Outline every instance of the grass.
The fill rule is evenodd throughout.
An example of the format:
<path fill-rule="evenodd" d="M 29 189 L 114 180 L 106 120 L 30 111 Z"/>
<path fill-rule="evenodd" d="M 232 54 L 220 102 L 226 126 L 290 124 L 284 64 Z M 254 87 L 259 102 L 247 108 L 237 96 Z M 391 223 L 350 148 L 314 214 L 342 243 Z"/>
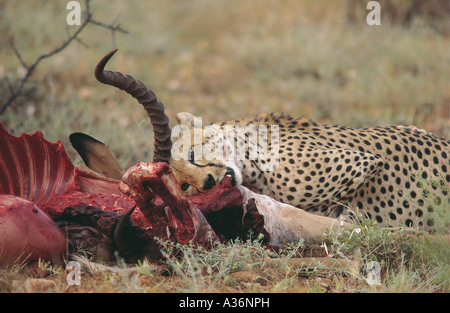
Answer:
<path fill-rule="evenodd" d="M 429 238 L 422 234 L 412 235 L 405 230 L 395 231 L 375 227 L 371 221 L 364 221 L 358 228 L 359 232 L 352 231 L 328 234 L 332 242 L 327 247 L 327 258 L 333 260 L 351 260 L 357 265 L 350 268 L 340 268 L 313 261 L 309 264 L 298 266 L 295 261 L 300 257 L 326 256 L 325 249 L 312 251 L 304 248 L 301 242 L 277 251 L 269 250 L 258 239 L 238 240 L 224 244 L 219 244 L 209 250 L 189 245 L 182 246 L 168 242 L 161 243 L 166 257 L 163 265 L 156 267 L 143 260 L 134 265 L 125 266 L 119 262 L 115 267 L 108 270 L 93 271 L 84 266 L 81 275 L 80 285 L 68 285 L 65 280 L 69 272 L 41 261 L 32 268 L 23 265 L 0 269 L 0 292 L 20 291 L 31 277 L 41 277 L 54 282 L 54 287 L 49 292 L 184 292 L 194 293 L 217 292 L 242 293 L 256 292 L 281 293 L 304 292 L 444 292 L 450 292 L 450 248 L 447 239 Z M 368 279 L 377 273 L 374 269 L 379 270 L 379 282 L 370 284 Z M 377 262 L 378 268 L 368 266 L 373 261 Z"/>
<path fill-rule="evenodd" d="M 369 273 L 375 274 L 375 268 L 370 266 L 370 262 L 376 262 L 380 276 L 380 285 L 375 287 L 382 292 L 448 292 L 450 287 L 450 269 L 449 265 L 450 249 L 448 242 L 448 237 L 440 238 L 431 238 L 419 232 L 412 234 L 411 230 L 403 229 L 396 230 L 379 228 L 371 221 L 364 221 L 361 226 L 357 228 L 359 232 L 357 234 L 350 232 L 344 234 L 330 246 L 330 256 L 348 257 L 360 259 L 361 265 L 359 278 L 369 279 Z"/>
<path fill-rule="evenodd" d="M 41 63 L 21 98 L 0 117 L 0 121 L 16 133 L 42 131 L 48 140 L 61 140 L 77 165 L 82 162 L 68 142 L 69 133 L 80 131 L 88 133 L 109 144 L 124 168 L 151 158 L 153 141 L 150 126 L 144 111 L 127 95 L 94 81 L 93 70 L 99 59 L 112 48 L 120 48 L 107 68 L 131 74 L 155 90 L 173 123 L 176 112 L 187 111 L 204 118 L 207 123 L 253 115 L 265 111 L 279 111 L 312 119 L 318 122 L 361 127 L 398 124 L 412 124 L 446 138 L 450 136 L 449 36 L 439 32 L 419 19 L 408 26 L 393 25 L 382 19 L 382 25 L 369 27 L 364 23 L 348 24 L 340 1 L 327 2 L 308 0 L 267 1 L 264 6 L 257 0 L 242 1 L 232 0 L 218 1 L 196 0 L 187 2 L 177 0 L 147 1 L 91 0 L 95 19 L 108 22 L 119 18 L 120 24 L 131 33 L 112 36 L 107 30 L 90 26 L 81 35 L 82 44 L 74 43 L 61 53 Z M 375 227 L 368 222 L 363 222 L 360 233 L 346 233 L 326 247 L 330 257 L 359 261 L 362 265 L 354 272 L 325 269 L 321 264 L 296 269 L 287 261 L 293 257 L 326 255 L 325 248 L 312 252 L 302 248 L 301 242 L 277 253 L 266 251 L 257 240 L 241 241 L 220 245 L 209 251 L 193 247 L 173 247 L 165 242 L 168 255 L 166 269 L 155 270 L 142 262 L 132 271 L 117 273 L 108 271 L 92 274 L 84 272 L 81 286 L 67 286 L 64 271 L 58 273 L 43 264 L 31 275 L 29 267 L 18 265 L 0 271 L 0 292 L 9 292 L 32 276 L 46 275 L 56 283 L 55 292 L 162 292 L 209 291 L 250 292 L 370 292 L 374 291 L 449 292 L 449 242 L 429 241 L 422 235 L 411 237 L 403 230 L 396 232 Z M 66 1 L 0 1 L 0 99 L 8 96 L 8 84 L 14 85 L 25 72 L 7 44 L 12 37 L 25 62 L 30 63 L 40 55 L 59 45 L 74 29 L 66 25 Z M 371 286 L 366 283 L 369 261 L 380 262 L 381 286 Z M 448 231 L 447 206 L 432 204 L 441 216 L 435 219 L 440 228 Z M 264 259 L 277 257 L 283 260 L 274 268 L 267 268 Z M 330 240 L 338 234 L 330 234 Z"/>

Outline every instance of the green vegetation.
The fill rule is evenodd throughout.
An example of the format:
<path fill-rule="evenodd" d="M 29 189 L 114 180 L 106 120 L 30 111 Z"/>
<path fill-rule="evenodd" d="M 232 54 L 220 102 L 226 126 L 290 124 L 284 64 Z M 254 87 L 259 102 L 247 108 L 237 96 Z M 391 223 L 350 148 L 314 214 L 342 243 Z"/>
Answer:
<path fill-rule="evenodd" d="M 30 277 L 41 277 L 54 282 L 54 288 L 48 292 L 302 292 L 450 292 L 450 249 L 447 238 L 430 238 L 422 234 L 412 234 L 404 230 L 395 230 L 375 228 L 373 222 L 365 221 L 356 230 L 340 233 L 330 233 L 327 239 L 331 239 L 332 243 L 321 249 L 313 250 L 305 249 L 301 242 L 276 251 L 265 248 L 258 239 L 238 240 L 225 244 L 218 244 L 209 250 L 189 245 L 183 246 L 167 242 L 162 243 L 166 259 L 161 266 L 150 265 L 145 259 L 134 266 L 121 264 L 101 270 L 90 270 L 89 265 L 82 268 L 80 286 L 66 284 L 66 277 L 69 272 L 41 261 L 32 268 L 23 265 L 0 269 L 0 291 L 5 292 L 22 290 L 17 288 L 24 285 Z M 333 266 L 323 261 L 325 256 L 330 260 L 343 265 L 346 260 L 350 266 Z M 299 258 L 317 256 L 317 262 L 312 259 L 305 264 L 298 265 Z M 369 283 L 369 279 L 375 274 L 375 270 L 379 270 L 379 283 Z M 369 262 L 377 262 L 378 267 L 371 267 Z"/>
<path fill-rule="evenodd" d="M 450 287 L 450 254 L 449 237 L 431 237 L 419 232 L 413 232 L 407 229 L 396 229 L 378 228 L 372 221 L 366 220 L 360 226 L 351 232 L 345 232 L 339 236 L 339 240 L 333 240 L 333 244 L 329 248 L 331 257 L 337 257 L 358 259 L 361 263 L 360 272 L 355 277 L 365 280 L 369 278 L 369 273 L 375 269 L 368 264 L 374 261 L 378 263 L 380 276 L 380 285 L 375 287 L 377 291 L 386 292 L 430 292 L 443 291 L 448 292 Z"/>

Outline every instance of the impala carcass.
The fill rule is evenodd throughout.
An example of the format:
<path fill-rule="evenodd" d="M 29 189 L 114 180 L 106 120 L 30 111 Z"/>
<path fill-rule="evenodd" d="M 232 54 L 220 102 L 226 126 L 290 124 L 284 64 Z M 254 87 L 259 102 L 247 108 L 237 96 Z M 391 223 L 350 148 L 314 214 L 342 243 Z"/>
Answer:
<path fill-rule="evenodd" d="M 129 262 L 146 256 L 154 261 L 161 259 L 160 240 L 169 240 L 182 244 L 189 243 L 209 247 L 217 242 L 246 236 L 251 229 L 254 234 L 262 234 L 264 243 L 275 246 L 302 240 L 309 246 L 319 245 L 325 232 L 329 229 L 340 227 L 349 228 L 350 224 L 330 218 L 311 214 L 297 208 L 276 201 L 269 197 L 255 193 L 242 186 L 236 185 L 232 177 L 227 177 L 207 191 L 199 194 L 186 196 L 174 175 L 170 166 L 172 143 L 168 117 L 164 112 L 164 106 L 146 86 L 129 75 L 103 70 L 115 50 L 102 59 L 96 67 L 95 76 L 101 82 L 122 89 L 137 99 L 148 113 L 153 127 L 155 140 L 153 163 L 141 162 L 124 171 L 112 154 L 103 143 L 85 134 L 77 133 L 71 135 L 70 140 L 88 167 L 102 176 L 81 169 L 73 165 L 60 142 L 52 143 L 44 139 L 40 132 L 15 137 L 2 126 L 0 132 L 0 264 L 10 264 L 18 260 L 44 258 L 58 262 L 62 256 L 81 247 L 98 257 L 107 260 L 111 259 L 116 251 Z"/>

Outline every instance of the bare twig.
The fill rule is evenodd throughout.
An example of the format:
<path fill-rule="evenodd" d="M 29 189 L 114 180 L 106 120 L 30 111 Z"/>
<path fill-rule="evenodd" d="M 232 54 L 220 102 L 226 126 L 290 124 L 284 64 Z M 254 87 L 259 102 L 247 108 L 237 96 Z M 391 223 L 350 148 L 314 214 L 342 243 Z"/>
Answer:
<path fill-rule="evenodd" d="M 61 45 L 50 52 L 40 55 L 29 67 L 25 61 L 24 61 L 13 40 L 11 42 L 11 47 L 20 63 L 26 70 L 26 73 L 18 85 L 12 90 L 8 99 L 0 105 L 0 115 L 21 95 L 25 84 L 26 84 L 40 62 L 62 51 L 74 41 L 82 42 L 78 37 L 83 30 L 88 24 L 92 24 L 111 30 L 113 33 L 117 31 L 128 35 L 128 32 L 115 22 L 109 25 L 92 19 L 92 13 L 90 10 L 90 0 L 85 0 L 86 9 L 85 18 L 77 30 L 64 41 Z"/>
<path fill-rule="evenodd" d="M 24 68 L 28 68 L 28 66 L 23 59 L 20 53 L 16 48 L 14 43 L 14 39 L 11 39 L 11 46 L 14 52 L 14 53 L 18 59 L 21 64 Z"/>
<path fill-rule="evenodd" d="M 103 27 L 109 29 L 114 32 L 117 31 L 122 32 L 120 33 L 128 34 L 129 32 L 121 27 L 120 24 L 116 24 L 115 25 L 116 21 L 112 21 L 114 22 L 110 24 L 109 25 L 92 19 L 89 22 L 95 25 Z"/>

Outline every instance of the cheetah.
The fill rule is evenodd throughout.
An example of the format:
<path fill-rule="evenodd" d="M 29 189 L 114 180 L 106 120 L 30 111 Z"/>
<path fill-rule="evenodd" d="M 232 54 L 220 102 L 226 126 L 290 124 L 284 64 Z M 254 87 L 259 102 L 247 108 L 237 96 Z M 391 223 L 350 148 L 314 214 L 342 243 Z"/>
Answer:
<path fill-rule="evenodd" d="M 334 218 L 361 212 L 383 226 L 396 227 L 404 225 L 428 231 L 434 231 L 434 221 L 430 214 L 436 206 L 449 210 L 450 199 L 448 195 L 450 179 L 449 141 L 412 126 L 375 127 L 358 129 L 345 126 L 320 124 L 306 118 L 295 118 L 282 113 L 263 113 L 255 117 L 216 123 L 204 127 L 191 113 L 177 113 L 178 127 L 170 130 L 169 119 L 164 112 L 164 106 L 152 91 L 131 76 L 103 69 L 115 50 L 105 56 L 97 65 L 95 74 L 98 81 L 122 89 L 137 99 L 148 113 L 153 127 L 155 145 L 153 162 L 168 162 L 185 195 L 200 193 L 210 189 L 228 176 L 233 184 L 242 185 L 257 193 L 269 196 L 276 200 L 315 214 Z M 87 161 L 95 159 L 97 153 L 86 144 L 85 152 Z M 99 169 L 104 168 L 106 157 L 99 153 Z"/>
<path fill-rule="evenodd" d="M 393 227 L 403 225 L 433 231 L 433 219 L 428 216 L 435 205 L 449 205 L 448 193 L 450 177 L 449 141 L 412 126 L 377 127 L 357 129 L 344 126 L 319 124 L 309 119 L 292 117 L 282 113 L 263 113 L 253 118 L 218 123 L 202 127 L 203 132 L 201 145 L 225 146 L 245 149 L 245 158 L 240 159 L 227 157 L 222 150 L 212 156 L 196 158 L 195 154 L 199 151 L 193 143 L 194 132 L 200 130 L 194 128 L 194 116 L 189 113 L 178 113 L 177 118 L 179 124 L 187 126 L 193 134 L 185 139 L 182 134 L 174 139 L 183 142 L 172 149 L 180 147 L 187 155 L 177 160 L 172 156 L 170 164 L 176 177 L 185 193 L 193 194 L 205 191 L 221 181 L 224 176 L 230 176 L 234 183 L 243 185 L 255 192 L 269 196 L 279 201 L 313 213 L 331 217 L 337 217 L 357 211 L 363 212 L 367 217 L 376 221 L 378 225 Z M 279 135 L 274 137 L 268 127 L 263 137 L 260 137 L 260 127 L 253 127 L 258 131 L 257 135 L 242 131 L 253 125 L 278 125 Z M 207 132 L 211 128 L 236 131 L 227 143 L 225 136 L 208 137 Z M 257 139 L 265 137 L 268 149 L 261 154 Z M 261 165 L 273 163 L 270 168 L 262 170 Z M 249 158 L 251 151 L 256 151 L 256 158 Z M 238 125 L 245 127 L 227 127 Z"/>

